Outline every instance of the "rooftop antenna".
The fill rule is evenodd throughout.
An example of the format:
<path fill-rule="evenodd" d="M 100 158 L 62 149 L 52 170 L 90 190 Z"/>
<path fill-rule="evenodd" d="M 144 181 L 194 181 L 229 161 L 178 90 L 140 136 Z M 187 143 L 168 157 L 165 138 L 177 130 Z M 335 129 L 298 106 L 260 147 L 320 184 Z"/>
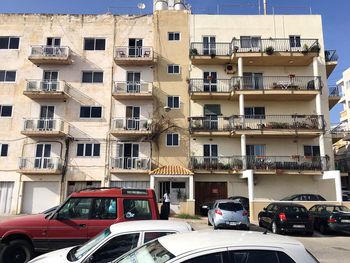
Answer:
<path fill-rule="evenodd" d="M 144 10 L 146 6 L 145 4 L 141 2 L 142 3 L 138 3 L 137 6 L 138 10 L 139 8 L 140 16 L 142 14 L 142 10 Z"/>

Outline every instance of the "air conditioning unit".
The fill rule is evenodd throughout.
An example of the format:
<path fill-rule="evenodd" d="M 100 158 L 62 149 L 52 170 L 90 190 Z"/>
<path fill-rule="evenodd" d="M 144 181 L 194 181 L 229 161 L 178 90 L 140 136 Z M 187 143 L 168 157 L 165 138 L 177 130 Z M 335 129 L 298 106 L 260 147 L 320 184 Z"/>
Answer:
<path fill-rule="evenodd" d="M 234 74 L 237 70 L 237 66 L 233 64 L 226 64 L 225 67 L 225 72 L 228 74 Z"/>

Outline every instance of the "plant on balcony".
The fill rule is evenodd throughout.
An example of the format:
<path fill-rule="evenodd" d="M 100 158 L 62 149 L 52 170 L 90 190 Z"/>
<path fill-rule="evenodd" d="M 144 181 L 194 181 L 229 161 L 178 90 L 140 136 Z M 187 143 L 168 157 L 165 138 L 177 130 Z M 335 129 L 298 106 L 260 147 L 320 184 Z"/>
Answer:
<path fill-rule="evenodd" d="M 187 83 L 190 84 L 190 78 L 187 77 L 186 80 Z"/>
<path fill-rule="evenodd" d="M 190 51 L 190 56 L 194 56 L 198 55 L 198 50 L 195 48 L 191 48 Z"/>
<path fill-rule="evenodd" d="M 295 78 L 296 75 L 294 74 L 289 74 L 289 77 L 290 79 Z"/>
<path fill-rule="evenodd" d="M 302 51 L 303 54 L 307 54 L 309 51 L 309 47 L 306 43 L 305 45 L 304 43 Z"/>
<path fill-rule="evenodd" d="M 310 49 L 310 52 L 319 53 L 320 51 L 320 47 L 318 43 L 317 43 L 313 45 L 312 45 Z"/>
<path fill-rule="evenodd" d="M 216 57 L 216 53 L 215 52 L 211 52 L 210 55 L 210 56 L 212 59 Z"/>
<path fill-rule="evenodd" d="M 233 52 L 236 53 L 238 52 L 239 48 L 238 46 L 234 46 L 233 48 Z"/>
<path fill-rule="evenodd" d="M 272 55 L 274 52 L 274 48 L 271 46 L 265 48 L 265 53 L 268 55 Z"/>

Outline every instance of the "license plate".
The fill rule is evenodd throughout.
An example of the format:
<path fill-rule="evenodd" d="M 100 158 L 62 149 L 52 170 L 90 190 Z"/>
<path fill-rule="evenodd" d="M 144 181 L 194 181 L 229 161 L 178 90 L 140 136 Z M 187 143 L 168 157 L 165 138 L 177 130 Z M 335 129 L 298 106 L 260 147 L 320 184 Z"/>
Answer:
<path fill-rule="evenodd" d="M 237 222 L 227 222 L 228 225 L 234 226 L 238 224 Z"/>
<path fill-rule="evenodd" d="M 293 228 L 305 228 L 305 225 L 293 225 Z"/>
<path fill-rule="evenodd" d="M 341 222 L 344 223 L 350 223 L 350 220 L 348 219 L 342 219 Z"/>

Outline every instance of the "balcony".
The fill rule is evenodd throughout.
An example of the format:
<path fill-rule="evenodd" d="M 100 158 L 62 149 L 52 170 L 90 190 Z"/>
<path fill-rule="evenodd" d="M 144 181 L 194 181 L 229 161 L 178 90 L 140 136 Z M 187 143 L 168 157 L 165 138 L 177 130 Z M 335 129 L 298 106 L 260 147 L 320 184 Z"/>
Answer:
<path fill-rule="evenodd" d="M 346 173 L 346 176 L 350 171 L 350 159 L 346 157 L 341 157 L 340 155 L 340 158 L 335 157 L 335 169 L 340 171 L 342 173 Z"/>
<path fill-rule="evenodd" d="M 156 63 L 154 54 L 153 49 L 152 47 L 148 47 L 142 46 L 144 47 L 117 47 L 116 46 L 114 59 L 116 64 L 121 65 L 126 65 L 130 66 L 135 65 L 152 65 Z"/>
<path fill-rule="evenodd" d="M 278 174 L 286 172 L 293 173 L 302 173 L 321 172 L 328 169 L 328 165 L 327 161 L 325 157 L 321 157 L 305 156 L 293 155 L 295 156 L 247 156 L 247 169 L 252 169 L 259 173 L 269 173 L 273 172 Z"/>
<path fill-rule="evenodd" d="M 189 117 L 189 129 L 192 134 L 199 136 L 239 136 L 243 134 L 258 136 L 271 136 L 275 137 L 286 136 L 293 136 L 297 135 L 300 136 L 313 137 L 317 136 L 324 131 L 325 127 L 323 115 L 252 115 L 250 116 L 236 115 L 226 117 L 220 116 L 194 117 Z"/>
<path fill-rule="evenodd" d="M 236 63 L 240 57 L 244 58 L 243 65 L 256 66 L 306 66 L 312 63 L 313 57 L 317 57 L 319 55 L 320 47 L 317 39 L 301 39 L 298 41 L 293 41 L 288 38 L 286 39 L 271 38 L 267 39 L 253 38 L 249 39 L 236 39 L 234 37 L 230 43 L 209 43 L 197 42 L 191 43 L 190 54 L 192 64 L 201 65 Z"/>
<path fill-rule="evenodd" d="M 111 173 L 118 173 L 122 172 L 126 173 L 130 172 L 131 173 L 146 173 L 150 171 L 151 167 L 151 165 L 150 158 L 129 157 L 119 157 L 115 158 L 111 158 L 110 163 L 110 167 Z"/>
<path fill-rule="evenodd" d="M 63 160 L 57 157 L 23 157 L 19 159 L 19 173 L 31 175 L 57 175 L 62 173 L 63 165 Z"/>
<path fill-rule="evenodd" d="M 69 86 L 63 81 L 55 81 L 35 80 L 27 80 L 26 90 L 22 93 L 26 96 L 32 99 L 47 99 L 62 100 L 66 100 L 68 96 L 68 90 Z"/>
<path fill-rule="evenodd" d="M 346 109 L 340 112 L 340 121 L 343 122 L 348 120 L 347 111 Z"/>
<path fill-rule="evenodd" d="M 190 159 L 190 169 L 198 171 L 227 171 L 236 172 L 243 169 L 243 161 L 242 156 L 217 157 L 199 156 L 191 156 Z"/>
<path fill-rule="evenodd" d="M 32 118 L 25 118 L 23 124 L 23 130 L 20 132 L 24 135 L 31 137 L 65 137 L 68 133 L 69 128 L 68 124 L 63 121 L 63 120 L 55 118 L 55 119 Z"/>
<path fill-rule="evenodd" d="M 233 77 L 230 79 L 190 79 L 189 86 L 189 91 L 192 99 L 208 99 L 212 98 L 217 99 L 238 99 L 239 95 L 242 94 L 246 95 L 247 100 L 298 100 L 311 100 L 319 93 L 323 86 L 321 79 L 321 77 L 307 76 L 300 76 L 290 75 L 288 76 L 259 76 L 253 77 L 249 76 L 239 77 Z"/>
<path fill-rule="evenodd" d="M 115 136 L 116 137 L 122 137 L 126 138 L 131 137 L 142 137 L 151 135 L 152 131 L 151 130 L 150 120 L 146 119 L 134 118 L 115 118 L 112 122 L 111 134 Z"/>
<path fill-rule="evenodd" d="M 336 50 L 326 50 L 325 52 L 325 56 L 326 68 L 327 78 L 329 77 L 337 65 L 338 57 Z"/>
<path fill-rule="evenodd" d="M 342 97 L 342 92 L 341 87 L 337 86 L 329 86 L 329 98 L 328 96 L 329 104 L 329 110 L 331 110 L 339 101 Z"/>
<path fill-rule="evenodd" d="M 350 131 L 348 128 L 346 123 L 342 123 L 335 125 L 331 125 L 330 133 L 332 137 L 332 143 L 335 143 L 340 140 L 349 141 L 350 139 Z"/>
<path fill-rule="evenodd" d="M 115 82 L 112 96 L 116 99 L 123 100 L 121 99 L 132 100 L 149 100 L 153 99 L 152 93 L 153 87 L 152 83 L 148 82 L 132 82 L 127 81 L 123 82 Z"/>
<path fill-rule="evenodd" d="M 38 46 L 31 46 L 30 56 L 28 58 L 31 62 L 37 65 L 46 64 L 50 64 L 61 65 L 70 64 L 72 63 L 71 56 L 71 51 L 69 47 L 59 46 L 49 46 L 42 45 Z"/>

